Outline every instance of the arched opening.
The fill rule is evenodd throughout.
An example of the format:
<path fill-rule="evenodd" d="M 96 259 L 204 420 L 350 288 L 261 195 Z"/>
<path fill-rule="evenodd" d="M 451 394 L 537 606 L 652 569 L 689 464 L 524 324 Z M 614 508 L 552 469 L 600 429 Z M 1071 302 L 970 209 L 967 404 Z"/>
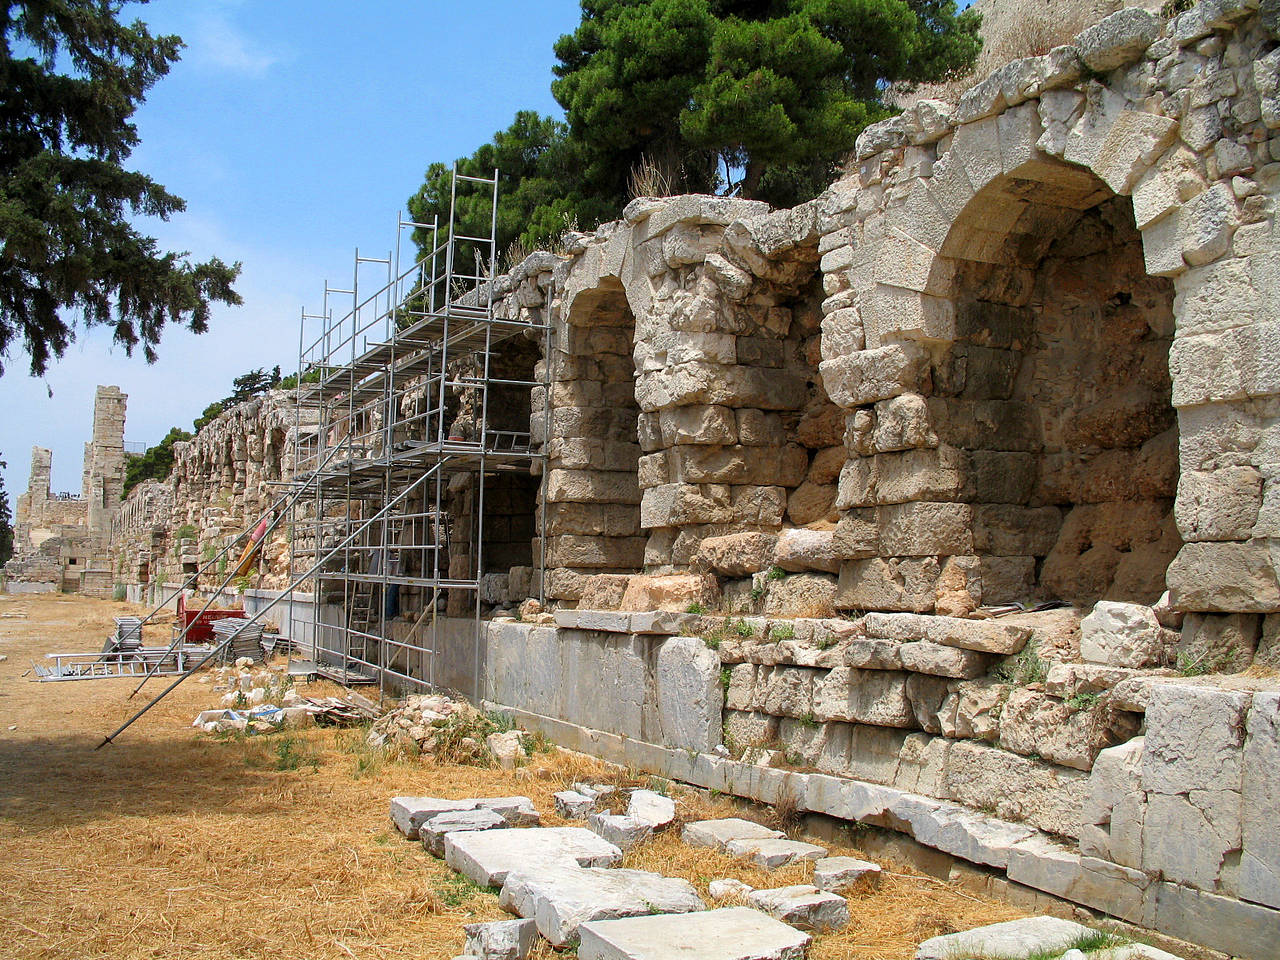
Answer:
<path fill-rule="evenodd" d="M 1063 164 L 1036 165 L 1037 179 L 1001 176 L 979 191 L 956 220 L 941 251 L 951 264 L 955 336 L 935 357 L 929 417 L 940 445 L 958 450 L 964 479 L 959 499 L 972 505 L 973 542 L 984 604 L 1041 599 L 1086 604 L 1105 598 L 1153 603 L 1164 589 L 1164 573 L 1181 543 L 1171 514 L 1178 478 L 1177 421 L 1171 402 L 1168 358 L 1174 327 L 1172 282 L 1147 275 L 1130 199 L 1116 195 L 1090 172 Z"/>

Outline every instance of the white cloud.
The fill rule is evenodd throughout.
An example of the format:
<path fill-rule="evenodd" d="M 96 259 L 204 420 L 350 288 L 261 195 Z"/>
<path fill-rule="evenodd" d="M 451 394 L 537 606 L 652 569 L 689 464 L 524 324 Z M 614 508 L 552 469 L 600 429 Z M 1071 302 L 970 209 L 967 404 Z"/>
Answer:
<path fill-rule="evenodd" d="M 196 18 L 194 26 L 183 34 L 188 46 L 184 59 L 205 67 L 260 78 L 275 64 L 281 61 L 281 56 L 266 49 L 232 22 L 226 11 L 219 10 L 200 13 Z"/>

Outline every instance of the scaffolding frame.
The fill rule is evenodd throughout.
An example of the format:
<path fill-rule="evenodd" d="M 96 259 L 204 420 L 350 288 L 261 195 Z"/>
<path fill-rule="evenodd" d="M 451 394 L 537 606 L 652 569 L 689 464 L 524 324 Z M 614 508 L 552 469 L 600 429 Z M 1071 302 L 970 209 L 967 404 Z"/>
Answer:
<path fill-rule="evenodd" d="M 311 487 L 311 498 L 295 498 L 289 515 L 290 583 L 299 555 L 320 556 L 340 544 L 332 560 L 319 566 L 311 580 L 312 603 L 289 605 L 290 637 L 309 627 L 316 672 L 345 685 L 362 683 L 436 689 L 443 608 L 449 595 L 470 595 L 475 693 L 480 694 L 480 644 L 484 598 L 487 492 L 493 478 L 505 473 L 542 476 L 550 415 L 550 390 L 543 390 L 541 410 L 532 410 L 533 388 L 543 386 L 531 369 L 528 380 L 496 376 L 492 363 L 503 346 L 520 337 L 539 342 L 544 359 L 552 355 L 551 295 L 539 321 L 501 315 L 496 297 L 498 169 L 489 178 L 463 175 L 453 167 L 448 222 L 418 223 L 398 215 L 394 250 L 385 257 L 365 257 L 356 248 L 350 288 L 324 286 L 321 312 L 300 315 L 293 485 Z M 527 390 L 531 400 L 528 430 L 493 428 L 490 392 L 496 388 Z M 459 184 L 485 191 L 490 204 L 487 236 L 461 233 L 458 221 Z M 535 589 L 545 602 L 546 531 L 540 523 L 530 542 Z M 431 247 L 402 266 L 405 230 L 429 231 Z M 420 604 L 421 611 L 407 631 L 397 637 L 391 623 L 400 600 Z M 469 525 L 447 511 L 450 490 L 470 489 Z M 423 495 L 408 500 L 399 494 L 425 480 Z M 546 485 L 540 483 L 533 514 L 542 516 Z M 541 443 L 534 443 L 534 420 L 542 420 Z M 386 273 L 369 291 L 368 273 Z M 337 623 L 325 611 L 340 610 Z"/>

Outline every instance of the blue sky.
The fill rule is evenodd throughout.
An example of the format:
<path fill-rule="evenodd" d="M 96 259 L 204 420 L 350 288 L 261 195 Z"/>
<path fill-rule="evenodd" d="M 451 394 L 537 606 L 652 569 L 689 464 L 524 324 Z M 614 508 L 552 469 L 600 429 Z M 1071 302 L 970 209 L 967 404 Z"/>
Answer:
<path fill-rule="evenodd" d="M 0 385 L 0 453 L 8 462 L 5 479 L 12 503 L 25 488 L 32 445 L 54 450 L 54 490 L 77 490 L 96 383 L 117 384 L 129 395 L 126 440 L 154 443 L 174 424 L 187 428 L 209 402 L 229 393 L 232 377 L 255 367 L 294 369 L 300 309 L 319 310 L 323 282 L 349 287 L 354 250 L 385 257 L 394 244 L 396 216 L 420 184 L 427 164 L 468 154 L 525 108 L 562 115 L 549 93 L 554 39 L 577 26 L 578 0 L 466 0 L 363 0 L 156 0 L 126 7 L 126 19 L 142 18 L 158 33 L 177 33 L 188 43 L 182 57 L 135 115 L 142 141 L 129 162 L 187 200 L 187 212 L 150 228 L 165 248 L 242 261 L 241 308 L 216 310 L 207 333 L 198 337 L 177 328 L 166 329 L 156 365 L 125 356 L 102 331 L 84 332 L 42 380 L 29 377 L 25 355 L 10 355 Z"/>

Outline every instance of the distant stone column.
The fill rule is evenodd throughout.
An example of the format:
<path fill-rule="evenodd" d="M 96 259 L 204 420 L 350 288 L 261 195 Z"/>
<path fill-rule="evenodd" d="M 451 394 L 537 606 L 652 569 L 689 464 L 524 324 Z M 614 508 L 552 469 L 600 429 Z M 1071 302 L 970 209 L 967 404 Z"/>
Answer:
<path fill-rule="evenodd" d="M 110 534 L 111 522 L 119 511 L 123 492 L 124 470 L 124 453 L 123 442 L 127 397 L 117 386 L 98 386 L 95 397 L 93 432 L 86 464 L 86 493 L 88 497 L 88 520 L 90 536 L 105 544 Z"/>

